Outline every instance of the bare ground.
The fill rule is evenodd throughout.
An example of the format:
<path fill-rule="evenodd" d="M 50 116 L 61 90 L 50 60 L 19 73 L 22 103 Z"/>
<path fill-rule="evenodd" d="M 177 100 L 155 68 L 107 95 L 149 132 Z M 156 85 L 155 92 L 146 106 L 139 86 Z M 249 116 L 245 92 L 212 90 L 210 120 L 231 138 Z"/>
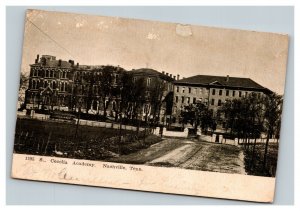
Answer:
<path fill-rule="evenodd" d="M 156 166 L 173 167 L 197 170 L 218 172 L 225 173 L 245 174 L 244 159 L 242 150 L 236 146 L 221 144 L 198 141 L 191 139 L 180 139 L 168 138 L 160 142 L 138 152 L 111 159 L 108 161 L 123 163 L 140 164 Z"/>

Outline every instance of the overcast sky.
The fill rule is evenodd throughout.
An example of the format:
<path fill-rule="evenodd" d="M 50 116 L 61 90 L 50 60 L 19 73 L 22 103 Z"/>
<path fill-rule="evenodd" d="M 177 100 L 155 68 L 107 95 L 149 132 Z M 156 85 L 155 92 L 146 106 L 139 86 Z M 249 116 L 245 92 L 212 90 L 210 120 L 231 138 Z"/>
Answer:
<path fill-rule="evenodd" d="M 288 49 L 288 40 L 287 36 L 271 33 L 253 32 L 242 30 L 235 30 L 177 24 L 97 16 L 82 15 L 68 13 L 48 12 L 37 10 L 32 10 L 27 13 L 26 20 L 22 64 L 22 71 L 29 72 L 29 64 L 33 64 L 37 54 L 55 55 L 58 59 L 67 60 L 72 59 L 81 64 L 90 65 L 119 65 L 128 70 L 147 67 L 177 75 L 180 74 L 181 78 L 200 74 L 241 77 L 249 78 L 279 94 L 283 94 L 285 81 L 286 61 Z"/>

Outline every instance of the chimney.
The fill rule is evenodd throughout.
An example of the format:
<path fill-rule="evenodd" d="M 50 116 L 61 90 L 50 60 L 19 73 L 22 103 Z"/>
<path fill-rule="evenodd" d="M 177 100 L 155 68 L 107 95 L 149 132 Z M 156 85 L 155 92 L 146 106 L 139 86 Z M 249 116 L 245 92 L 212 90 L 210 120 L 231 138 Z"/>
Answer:
<path fill-rule="evenodd" d="M 58 65 L 59 66 L 61 66 L 62 62 L 61 58 L 60 60 L 59 58 Z"/>
<path fill-rule="evenodd" d="M 162 71 L 162 74 L 165 74 L 165 71 Z"/>
<path fill-rule="evenodd" d="M 177 74 L 177 80 L 179 80 L 180 76 L 181 75 Z"/>
<path fill-rule="evenodd" d="M 39 54 L 37 54 L 37 57 L 35 61 L 36 65 L 39 61 Z"/>
<path fill-rule="evenodd" d="M 69 62 L 71 65 L 72 68 L 74 65 L 74 60 L 69 60 Z"/>
<path fill-rule="evenodd" d="M 176 80 L 176 76 L 173 76 L 173 79 Z"/>
<path fill-rule="evenodd" d="M 169 76 L 169 73 L 166 73 L 167 76 Z"/>
<path fill-rule="evenodd" d="M 79 67 L 79 63 L 77 61 L 77 65 L 76 63 L 77 69 Z"/>
<path fill-rule="evenodd" d="M 172 78 L 172 74 L 170 74 L 171 79 Z"/>
<path fill-rule="evenodd" d="M 226 82 L 229 82 L 229 75 L 227 75 L 226 80 Z"/>

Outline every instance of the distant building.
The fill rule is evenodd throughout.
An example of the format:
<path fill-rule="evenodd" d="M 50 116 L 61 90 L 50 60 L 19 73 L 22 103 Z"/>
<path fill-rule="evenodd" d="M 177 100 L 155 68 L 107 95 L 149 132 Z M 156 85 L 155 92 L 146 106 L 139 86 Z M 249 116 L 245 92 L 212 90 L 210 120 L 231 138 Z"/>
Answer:
<path fill-rule="evenodd" d="M 255 92 L 259 95 L 263 94 L 267 94 L 271 92 L 270 90 L 260 85 L 254 81 L 249 78 L 244 78 L 225 76 L 196 75 L 191 77 L 178 80 L 174 82 L 174 88 L 173 109 L 172 113 L 173 119 L 173 123 L 178 123 L 180 120 L 180 114 L 186 105 L 192 104 L 198 102 L 198 101 L 208 105 L 209 109 L 213 109 L 216 115 L 217 115 L 216 111 L 226 100 L 230 100 L 236 98 L 240 98 L 248 95 L 253 92 Z"/>
<path fill-rule="evenodd" d="M 142 68 L 140 69 L 132 70 L 133 77 L 134 81 L 141 79 L 143 79 L 147 89 L 146 94 L 146 101 L 143 107 L 142 114 L 142 118 L 144 121 L 147 116 L 150 119 L 155 119 L 156 117 L 157 122 L 164 123 L 166 120 L 168 113 L 168 108 L 171 108 L 172 104 L 168 103 L 167 100 L 169 96 L 173 94 L 173 83 L 176 79 L 176 76 L 171 76 L 173 75 L 163 72 L 159 72 L 155 70 L 147 68 Z"/>

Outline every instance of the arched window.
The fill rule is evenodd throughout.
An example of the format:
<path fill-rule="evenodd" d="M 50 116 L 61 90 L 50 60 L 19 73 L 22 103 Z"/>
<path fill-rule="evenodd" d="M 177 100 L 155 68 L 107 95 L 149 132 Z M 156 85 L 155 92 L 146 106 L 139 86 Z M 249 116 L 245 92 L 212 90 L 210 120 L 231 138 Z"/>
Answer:
<path fill-rule="evenodd" d="M 92 106 L 93 110 L 97 110 L 97 101 L 95 99 L 93 102 L 93 108 Z"/>
<path fill-rule="evenodd" d="M 64 82 L 62 82 L 61 85 L 61 89 L 59 90 L 64 91 Z"/>
<path fill-rule="evenodd" d="M 36 89 L 36 81 L 34 79 L 32 82 L 32 89 Z"/>

